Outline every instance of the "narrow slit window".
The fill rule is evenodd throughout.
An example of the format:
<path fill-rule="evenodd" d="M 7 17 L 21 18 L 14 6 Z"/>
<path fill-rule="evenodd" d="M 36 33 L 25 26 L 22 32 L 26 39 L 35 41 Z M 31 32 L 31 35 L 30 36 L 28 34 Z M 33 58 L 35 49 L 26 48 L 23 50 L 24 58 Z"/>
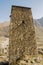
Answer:
<path fill-rule="evenodd" d="M 22 22 L 24 25 L 24 20 Z"/>

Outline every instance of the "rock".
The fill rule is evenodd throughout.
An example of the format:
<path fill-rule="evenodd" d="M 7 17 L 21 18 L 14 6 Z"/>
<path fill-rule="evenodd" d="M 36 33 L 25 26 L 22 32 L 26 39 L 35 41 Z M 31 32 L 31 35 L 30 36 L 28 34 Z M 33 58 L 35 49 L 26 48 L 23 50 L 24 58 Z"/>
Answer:
<path fill-rule="evenodd" d="M 37 59 L 33 59 L 36 61 L 34 62 L 40 63 L 41 59 L 38 57 Z"/>

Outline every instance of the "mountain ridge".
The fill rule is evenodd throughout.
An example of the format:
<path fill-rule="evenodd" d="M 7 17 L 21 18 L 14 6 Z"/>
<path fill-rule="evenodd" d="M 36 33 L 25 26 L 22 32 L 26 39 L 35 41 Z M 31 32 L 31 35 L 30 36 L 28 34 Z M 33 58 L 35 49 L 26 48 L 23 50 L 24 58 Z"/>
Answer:
<path fill-rule="evenodd" d="M 43 17 L 39 19 L 34 19 L 34 24 L 37 26 L 43 27 Z"/>

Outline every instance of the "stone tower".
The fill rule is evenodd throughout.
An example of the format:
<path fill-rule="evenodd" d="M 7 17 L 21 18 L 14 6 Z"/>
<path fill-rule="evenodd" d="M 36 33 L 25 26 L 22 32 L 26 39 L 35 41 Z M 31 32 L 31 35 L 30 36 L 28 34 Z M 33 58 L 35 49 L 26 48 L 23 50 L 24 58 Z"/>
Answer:
<path fill-rule="evenodd" d="M 10 62 L 12 65 L 16 65 L 16 61 L 22 57 L 26 54 L 31 55 L 35 55 L 36 53 L 36 46 L 35 35 L 35 31 L 33 21 L 32 13 L 31 8 L 19 6 L 12 6 L 11 13 L 11 17 L 10 30 L 10 42 L 9 47 L 10 45 L 9 50 L 10 59 L 9 57 Z"/>

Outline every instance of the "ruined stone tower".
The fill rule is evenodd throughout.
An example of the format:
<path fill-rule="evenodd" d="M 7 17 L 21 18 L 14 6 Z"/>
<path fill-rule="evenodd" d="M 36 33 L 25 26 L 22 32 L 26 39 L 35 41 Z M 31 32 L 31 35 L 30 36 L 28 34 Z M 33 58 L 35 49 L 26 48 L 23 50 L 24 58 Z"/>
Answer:
<path fill-rule="evenodd" d="M 11 64 L 13 65 L 17 65 L 16 64 L 17 59 L 19 59 L 26 54 L 31 55 L 35 55 L 36 53 L 36 45 L 35 36 L 35 32 L 34 28 L 33 19 L 32 15 L 31 8 L 18 6 L 12 6 L 11 13 L 11 17 L 10 30 L 10 42 L 9 46 L 10 44 L 9 51 L 10 59 L 9 59 Z"/>

